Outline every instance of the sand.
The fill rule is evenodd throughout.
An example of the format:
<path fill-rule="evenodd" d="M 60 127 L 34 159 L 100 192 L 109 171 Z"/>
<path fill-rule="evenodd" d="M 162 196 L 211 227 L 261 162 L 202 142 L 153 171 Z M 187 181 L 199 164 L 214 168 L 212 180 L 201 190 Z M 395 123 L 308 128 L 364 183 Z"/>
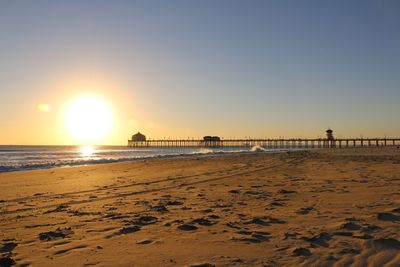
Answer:
<path fill-rule="evenodd" d="M 400 266 L 400 148 L 359 148 L 293 152 L 276 154 L 266 153 L 142 161 L 8 173 L 0 173 L 0 266 L 8 266 L 13 263 L 17 266 L 265 266 Z"/>

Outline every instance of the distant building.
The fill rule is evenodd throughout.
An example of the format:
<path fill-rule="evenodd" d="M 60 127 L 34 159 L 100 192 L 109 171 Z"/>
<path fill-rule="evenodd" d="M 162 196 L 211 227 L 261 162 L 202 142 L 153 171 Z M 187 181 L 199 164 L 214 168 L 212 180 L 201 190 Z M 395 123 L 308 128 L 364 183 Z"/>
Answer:
<path fill-rule="evenodd" d="M 333 130 L 331 130 L 330 127 L 327 131 L 326 129 L 327 140 L 331 141 L 336 139 L 334 137 L 333 134 Z"/>
<path fill-rule="evenodd" d="M 131 141 L 137 142 L 141 142 L 146 141 L 146 136 L 144 135 L 139 132 L 137 133 L 133 135 L 132 134 L 132 139 Z"/>
<path fill-rule="evenodd" d="M 216 142 L 221 141 L 220 137 L 216 136 L 204 136 L 203 139 L 204 142 Z"/>
<path fill-rule="evenodd" d="M 218 147 L 222 146 L 221 138 L 217 136 L 204 136 L 202 141 L 200 142 L 202 146 L 207 147 Z"/>

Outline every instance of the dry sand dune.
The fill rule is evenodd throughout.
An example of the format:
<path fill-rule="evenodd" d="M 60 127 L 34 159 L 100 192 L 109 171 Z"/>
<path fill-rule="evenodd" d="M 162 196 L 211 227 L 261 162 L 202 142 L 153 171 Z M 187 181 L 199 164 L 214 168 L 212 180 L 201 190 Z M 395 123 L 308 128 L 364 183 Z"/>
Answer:
<path fill-rule="evenodd" d="M 131 162 L 0 174 L 0 266 L 69 266 L 321 266 L 400 266 L 400 148 L 361 148 L 295 152 L 277 154 L 261 153 L 225 156 Z"/>

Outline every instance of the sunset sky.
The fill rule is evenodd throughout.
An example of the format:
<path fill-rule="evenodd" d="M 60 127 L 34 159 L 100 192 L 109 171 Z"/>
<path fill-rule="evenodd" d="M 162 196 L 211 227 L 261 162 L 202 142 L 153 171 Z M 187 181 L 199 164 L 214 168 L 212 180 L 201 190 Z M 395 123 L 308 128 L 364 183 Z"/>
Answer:
<path fill-rule="evenodd" d="M 152 138 L 194 138 L 206 135 L 218 135 L 224 137 L 319 137 L 327 127 L 333 128 L 337 137 L 400 136 L 400 1 L 217 1 L 0 1 L 0 144 L 83 144 L 87 143 L 124 145 L 131 134 L 140 131 Z M 96 133 L 104 130 L 104 134 L 91 140 L 83 134 L 86 119 L 92 122 Z M 77 106 L 92 102 L 96 114 L 83 114 Z M 81 124 L 68 124 L 74 111 L 82 119 Z M 96 117 L 103 112 L 103 118 Z"/>

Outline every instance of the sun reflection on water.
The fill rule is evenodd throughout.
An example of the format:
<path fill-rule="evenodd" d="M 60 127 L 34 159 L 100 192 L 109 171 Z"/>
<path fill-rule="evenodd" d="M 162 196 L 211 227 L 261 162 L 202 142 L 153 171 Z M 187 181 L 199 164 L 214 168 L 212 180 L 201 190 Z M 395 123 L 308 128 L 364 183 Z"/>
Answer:
<path fill-rule="evenodd" d="M 79 149 L 79 150 L 81 157 L 90 157 L 94 155 L 96 150 L 94 146 L 81 146 Z"/>

